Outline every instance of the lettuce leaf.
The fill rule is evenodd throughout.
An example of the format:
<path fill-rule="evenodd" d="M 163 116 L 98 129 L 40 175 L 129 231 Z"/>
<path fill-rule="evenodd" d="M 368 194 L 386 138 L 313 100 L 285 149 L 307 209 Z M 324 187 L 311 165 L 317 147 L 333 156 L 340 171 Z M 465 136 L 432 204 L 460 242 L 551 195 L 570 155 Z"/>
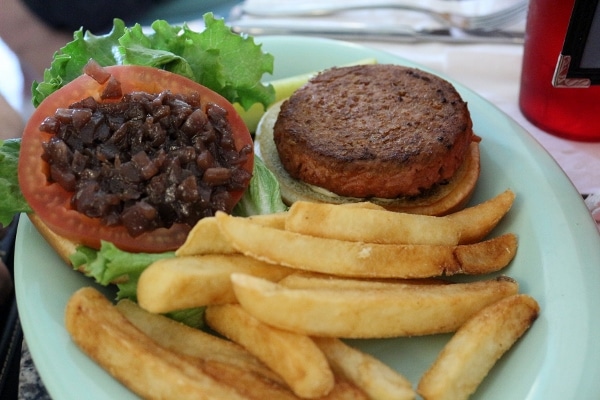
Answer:
<path fill-rule="evenodd" d="M 155 261 L 166 258 L 175 257 L 174 252 L 156 253 L 132 253 L 120 250 L 110 242 L 102 241 L 100 250 L 96 250 L 83 246 L 79 246 L 76 253 L 72 254 L 70 259 L 75 269 L 81 269 L 85 275 L 94 278 L 95 281 L 101 285 L 106 286 L 115 282 L 118 288 L 117 299 L 128 298 L 134 300 L 136 299 L 136 290 L 139 277 L 145 268 L 146 268 Z"/>
<path fill-rule="evenodd" d="M 117 287 L 117 300 L 126 298 L 136 301 L 137 283 L 143 270 L 155 261 L 176 256 L 173 252 L 152 254 L 148 253 L 132 253 L 120 250 L 111 243 L 107 242 L 102 242 L 100 250 L 96 250 L 83 246 L 79 246 L 76 252 L 70 258 L 74 268 L 82 270 L 84 274 L 104 286 L 114 283 Z M 174 311 L 166 315 L 171 318 L 196 328 L 202 328 L 204 323 L 203 315 L 204 307 Z"/>
<path fill-rule="evenodd" d="M 20 148 L 20 139 L 8 139 L 10 140 L 0 141 L 0 200 L 0 224 L 7 226 L 13 219 L 15 215 L 24 212 L 30 212 L 32 211 L 22 195 L 18 182 L 17 167 L 18 169 L 18 159 Z"/>
<path fill-rule="evenodd" d="M 34 82 L 32 86 L 32 101 L 36 107 L 49 95 L 80 75 L 88 60 L 93 57 L 101 66 L 120 65 L 144 65 L 159 68 L 185 76 L 217 92 L 232 103 L 239 103 L 246 110 L 256 103 L 260 103 L 267 107 L 275 100 L 275 92 L 272 86 L 263 84 L 261 80 L 264 74 L 273 72 L 273 56 L 262 51 L 261 46 L 255 43 L 252 37 L 236 35 L 225 25 L 224 20 L 215 18 L 210 12 L 204 15 L 205 29 L 201 32 L 195 32 L 186 25 L 180 26 L 173 26 L 162 20 L 155 21 L 151 26 L 153 32 L 146 32 L 139 23 L 128 29 L 122 20 L 115 18 L 113 28 L 108 34 L 98 36 L 80 29 L 74 33 L 74 39 L 56 53 L 49 69 L 45 70 L 43 82 Z"/>
<path fill-rule="evenodd" d="M 279 183 L 274 175 L 265 165 L 262 159 L 256 154 L 255 159 L 252 179 L 243 197 L 233 210 L 232 214 L 239 216 L 248 216 L 264 214 L 268 214 L 286 211 L 288 207 L 282 200 Z"/>

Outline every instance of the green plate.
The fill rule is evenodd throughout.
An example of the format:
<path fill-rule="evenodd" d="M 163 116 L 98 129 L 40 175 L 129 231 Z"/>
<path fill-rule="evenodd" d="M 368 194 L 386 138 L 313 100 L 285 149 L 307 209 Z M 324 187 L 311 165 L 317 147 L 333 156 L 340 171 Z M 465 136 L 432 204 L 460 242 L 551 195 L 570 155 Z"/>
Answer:
<path fill-rule="evenodd" d="M 514 232 L 520 237 L 518 255 L 504 273 L 518 280 L 522 292 L 534 296 L 541 305 L 541 316 L 520 341 L 497 364 L 472 398 L 477 399 L 518 399 L 543 400 L 572 398 L 585 399 L 596 398 L 600 392 L 600 311 L 600 242 L 597 229 L 577 191 L 560 168 L 540 145 L 516 123 L 492 105 L 467 88 L 453 82 L 469 104 L 476 133 L 483 138 L 481 146 L 482 172 L 472 203 L 484 201 L 509 188 L 517 193 L 516 203 L 510 213 L 492 233 Z M 16 244 L 15 275 L 18 305 L 25 336 L 37 368 L 51 396 L 57 400 L 90 398 L 99 399 L 127 399 L 136 397 L 86 356 L 71 342 L 63 322 L 64 305 L 75 290 L 92 283 L 81 275 L 69 269 L 39 235 L 27 218 L 20 220 Z M 411 62 L 380 51 L 339 41 L 298 37 L 264 37 L 259 39 L 265 50 L 275 55 L 275 79 L 373 57 L 381 63 L 393 63 L 415 66 Z M 373 354 L 403 374 L 416 384 L 450 336 L 438 336 L 350 342 Z"/>

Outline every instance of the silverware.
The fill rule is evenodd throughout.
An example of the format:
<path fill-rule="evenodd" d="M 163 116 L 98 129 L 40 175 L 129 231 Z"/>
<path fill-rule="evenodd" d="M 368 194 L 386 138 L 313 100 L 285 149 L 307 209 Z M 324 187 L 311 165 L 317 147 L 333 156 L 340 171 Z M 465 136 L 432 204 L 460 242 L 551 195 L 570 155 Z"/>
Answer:
<path fill-rule="evenodd" d="M 437 11 L 431 8 L 415 5 L 415 1 L 397 0 L 356 0 L 344 2 L 310 1 L 290 1 L 274 2 L 268 5 L 249 2 L 240 4 L 240 11 L 244 14 L 253 16 L 268 17 L 313 16 L 328 15 L 343 11 L 362 9 L 387 8 L 392 9 L 400 9 L 421 12 L 430 16 L 445 26 L 473 30 L 494 30 L 507 26 L 524 18 L 528 5 L 528 0 L 522 0 L 507 7 L 491 13 L 479 15 L 466 15 L 445 11 Z"/>
<path fill-rule="evenodd" d="M 470 43 L 497 43 L 522 44 L 525 35 L 521 32 L 501 31 L 466 30 L 453 28 L 429 29 L 417 29 L 404 25 L 385 26 L 364 22 L 320 21 L 299 21 L 295 19 L 244 19 L 228 22 L 234 32 L 255 36 L 266 35 L 300 35 L 326 37 L 345 40 L 366 40 L 391 41 L 407 43 L 427 42 Z"/>

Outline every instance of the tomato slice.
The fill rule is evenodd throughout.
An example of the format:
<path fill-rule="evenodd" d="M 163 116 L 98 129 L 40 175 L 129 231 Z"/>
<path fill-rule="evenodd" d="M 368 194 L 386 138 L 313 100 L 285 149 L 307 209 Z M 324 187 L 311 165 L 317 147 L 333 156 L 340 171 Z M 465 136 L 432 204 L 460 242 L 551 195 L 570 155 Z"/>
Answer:
<path fill-rule="evenodd" d="M 75 242 L 94 248 L 99 248 L 102 240 L 111 242 L 120 249 L 133 252 L 162 252 L 176 249 L 184 242 L 191 227 L 184 224 L 176 224 L 169 228 L 160 228 L 132 238 L 123 226 L 105 226 L 100 219 L 87 217 L 70 206 L 72 194 L 57 184 L 48 182 L 49 165 L 42 159 L 43 150 L 42 143 L 48 141 L 52 135 L 39 130 L 40 125 L 45 118 L 53 115 L 58 108 L 63 108 L 90 96 L 99 101 L 103 87 L 87 75 L 82 75 L 48 97 L 40 104 L 26 125 L 22 138 L 18 172 L 19 182 L 23 195 L 37 216 L 54 232 Z M 214 103 L 227 110 L 227 118 L 230 124 L 238 151 L 247 145 L 252 144 L 252 139 L 248 130 L 243 121 L 232 105 L 224 98 L 210 89 L 179 75 L 151 67 L 133 66 L 115 66 L 104 68 L 120 82 L 123 94 L 138 91 L 158 93 L 168 89 L 173 93 L 189 94 L 194 92 L 199 93 L 203 107 L 206 103 Z M 251 153 L 243 168 L 251 174 L 255 158 Z M 237 203 L 242 196 L 243 190 L 230 193 Z"/>

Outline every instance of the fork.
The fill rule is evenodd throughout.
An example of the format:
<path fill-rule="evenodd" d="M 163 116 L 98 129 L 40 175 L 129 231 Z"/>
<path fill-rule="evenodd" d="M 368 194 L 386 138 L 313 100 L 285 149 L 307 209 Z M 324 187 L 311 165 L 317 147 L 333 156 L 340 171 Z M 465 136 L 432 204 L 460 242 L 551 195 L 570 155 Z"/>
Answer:
<path fill-rule="evenodd" d="M 453 12 L 438 11 L 397 0 L 361 0 L 345 2 L 290 2 L 272 3 L 267 7 L 254 3 L 241 5 L 241 11 L 247 15 L 265 17 L 302 16 L 321 16 L 334 14 L 338 12 L 353 10 L 381 8 L 398 9 L 420 12 L 428 15 L 445 26 L 468 30 L 476 30 L 491 31 L 506 26 L 523 18 L 528 6 L 528 0 L 523 0 L 505 8 L 490 13 L 479 15 L 466 15 Z"/>

